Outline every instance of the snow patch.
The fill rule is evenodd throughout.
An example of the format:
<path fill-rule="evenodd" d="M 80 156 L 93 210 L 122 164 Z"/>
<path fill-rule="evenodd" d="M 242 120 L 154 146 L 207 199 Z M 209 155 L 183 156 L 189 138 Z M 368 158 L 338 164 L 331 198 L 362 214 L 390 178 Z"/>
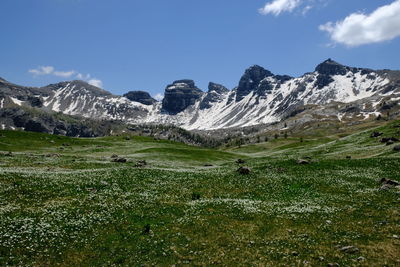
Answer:
<path fill-rule="evenodd" d="M 18 100 L 17 98 L 11 97 L 10 98 L 13 102 L 15 104 L 21 106 L 22 105 L 24 101 Z"/>

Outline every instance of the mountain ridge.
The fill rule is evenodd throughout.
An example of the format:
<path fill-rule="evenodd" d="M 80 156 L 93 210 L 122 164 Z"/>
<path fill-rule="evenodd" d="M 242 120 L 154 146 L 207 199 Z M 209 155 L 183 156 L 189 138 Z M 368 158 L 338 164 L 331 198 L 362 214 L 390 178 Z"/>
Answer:
<path fill-rule="evenodd" d="M 131 123 L 172 124 L 190 130 L 211 130 L 235 127 L 243 127 L 276 122 L 289 117 L 308 105 L 317 105 L 322 110 L 318 116 L 329 118 L 336 116 L 339 120 L 351 116 L 361 116 L 360 119 L 370 119 L 379 116 L 378 105 L 386 101 L 395 102 L 400 95 L 400 71 L 390 70 L 375 70 L 345 66 L 329 58 L 316 66 L 315 70 L 298 77 L 293 77 L 286 75 L 277 75 L 258 65 L 254 65 L 245 70 L 236 87 L 231 90 L 220 84 L 210 82 L 207 92 L 197 87 L 194 81 L 189 79 L 177 80 L 166 86 L 164 99 L 160 102 L 152 98 L 146 91 L 133 91 L 122 96 L 118 96 L 80 80 L 62 82 L 40 87 L 25 87 L 12 84 L 4 80 L 0 80 L 0 108 L 9 105 L 22 105 L 40 108 L 44 110 L 60 112 L 70 115 L 77 115 L 89 118 L 119 120 Z M 355 104 L 357 113 L 342 112 L 340 105 L 334 103 Z M 396 113 L 398 105 L 393 105 Z M 333 110 L 336 104 L 337 114 Z"/>

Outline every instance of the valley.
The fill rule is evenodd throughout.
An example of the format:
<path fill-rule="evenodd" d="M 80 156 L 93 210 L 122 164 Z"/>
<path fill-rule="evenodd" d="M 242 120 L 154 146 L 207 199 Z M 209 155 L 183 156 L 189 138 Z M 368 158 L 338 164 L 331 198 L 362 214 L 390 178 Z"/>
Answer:
<path fill-rule="evenodd" d="M 212 149 L 191 146 L 176 142 L 126 134 L 116 136 L 92 138 L 75 138 L 38 133 L 14 131 L 0 131 L 0 266 L 129 266 L 214 265 L 261 265 L 280 266 L 290 264 L 320 266 L 335 264 L 342 266 L 383 265 L 394 266 L 399 264 L 400 242 L 399 235 L 400 227 L 398 204 L 399 188 L 380 179 L 399 181 L 400 169 L 398 142 L 388 144 L 380 141 L 385 138 L 400 138 L 400 121 L 383 122 L 351 128 L 342 136 L 323 134 L 273 138 L 266 142 Z M 238 172 L 239 167 L 247 168 L 250 173 Z"/>

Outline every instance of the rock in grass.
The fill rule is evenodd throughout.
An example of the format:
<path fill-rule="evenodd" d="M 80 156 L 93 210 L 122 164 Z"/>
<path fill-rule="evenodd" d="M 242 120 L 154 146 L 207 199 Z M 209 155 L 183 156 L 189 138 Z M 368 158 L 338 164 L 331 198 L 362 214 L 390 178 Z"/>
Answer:
<path fill-rule="evenodd" d="M 4 154 L 3 155 L 7 157 L 13 157 L 13 153 L 10 151 Z"/>
<path fill-rule="evenodd" d="M 399 187 L 400 185 L 400 183 L 396 181 L 384 178 L 383 177 L 380 181 L 381 185 L 380 190 L 386 191 L 391 189 L 395 187 Z"/>
<path fill-rule="evenodd" d="M 122 163 L 126 163 L 127 161 L 127 159 L 125 158 L 120 157 L 112 159 L 112 162 Z"/>
<path fill-rule="evenodd" d="M 361 256 L 357 258 L 357 261 L 361 262 L 365 261 L 365 257 L 363 257 Z"/>
<path fill-rule="evenodd" d="M 380 132 L 374 132 L 372 133 L 371 133 L 370 137 L 372 138 L 376 138 L 384 134 Z"/>
<path fill-rule="evenodd" d="M 114 154 L 110 157 L 113 158 L 117 158 L 120 157 L 116 154 Z"/>
<path fill-rule="evenodd" d="M 237 160 L 236 161 L 237 164 L 242 164 L 246 163 L 243 159 L 239 159 Z"/>
<path fill-rule="evenodd" d="M 145 234 L 150 234 L 151 228 L 150 224 L 146 224 L 143 229 L 142 233 Z"/>
<path fill-rule="evenodd" d="M 398 145 L 394 147 L 393 150 L 393 151 L 398 152 L 400 152 L 400 145 Z"/>
<path fill-rule="evenodd" d="M 200 200 L 201 196 L 199 193 L 192 193 L 191 200 L 192 198 L 192 201 Z"/>
<path fill-rule="evenodd" d="M 141 168 L 139 167 L 145 167 L 147 164 L 146 160 L 138 160 L 135 165 L 135 167 Z"/>
<path fill-rule="evenodd" d="M 391 140 L 387 142 L 386 143 L 387 146 L 394 144 L 395 143 Z"/>
<path fill-rule="evenodd" d="M 391 137 L 387 138 L 383 138 L 379 141 L 382 143 L 386 143 L 388 145 L 392 144 L 399 141 L 399 139 L 394 137 Z"/>
<path fill-rule="evenodd" d="M 381 184 L 387 184 L 393 186 L 400 186 L 400 182 L 393 180 L 385 178 L 382 178 L 380 181 Z"/>
<path fill-rule="evenodd" d="M 61 157 L 61 155 L 57 153 L 50 153 L 52 154 L 47 154 L 44 156 L 49 157 Z"/>
<path fill-rule="evenodd" d="M 387 184 L 384 184 L 378 189 L 384 191 L 390 190 L 393 186 L 391 186 Z"/>
<path fill-rule="evenodd" d="M 346 253 L 352 254 L 360 252 L 358 251 L 360 250 L 356 247 L 354 246 L 347 246 L 340 248 L 340 251 Z"/>
<path fill-rule="evenodd" d="M 298 159 L 297 162 L 297 164 L 304 165 L 310 164 L 310 161 L 305 159 Z"/>
<path fill-rule="evenodd" d="M 247 175 L 251 173 L 251 169 L 249 167 L 241 166 L 237 171 L 238 173 L 243 175 Z"/>

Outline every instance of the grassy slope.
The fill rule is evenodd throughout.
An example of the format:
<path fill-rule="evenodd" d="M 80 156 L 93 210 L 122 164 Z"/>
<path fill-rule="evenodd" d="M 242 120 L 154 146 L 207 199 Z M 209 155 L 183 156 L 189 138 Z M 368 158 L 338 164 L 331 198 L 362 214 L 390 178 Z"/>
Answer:
<path fill-rule="evenodd" d="M 398 265 L 400 252 L 400 212 L 398 208 L 398 190 L 380 191 L 377 180 L 383 177 L 399 180 L 400 170 L 399 153 L 392 152 L 392 146 L 386 146 L 369 137 L 370 131 L 360 132 L 335 141 L 335 137 L 300 142 L 296 139 L 280 139 L 267 143 L 239 148 L 226 152 L 191 147 L 181 144 L 138 137 L 127 140 L 123 137 L 114 137 L 90 139 L 74 139 L 41 134 L 3 131 L 0 138 L 0 150 L 15 152 L 13 156 L 0 155 L 0 265 L 30 265 L 95 266 L 169 265 L 176 264 L 199 265 L 220 264 L 224 266 L 243 265 L 325 265 L 336 262 L 342 265 Z M 248 177 L 237 174 L 234 159 L 245 155 L 253 171 Z M 400 122 L 378 128 L 387 136 L 398 136 L 399 128 L 392 127 Z M 110 163 L 110 154 L 125 156 L 131 161 L 125 164 Z M 147 168 L 134 168 L 131 162 L 143 158 L 151 162 Z M 337 249 L 347 245 L 357 246 L 360 251 L 354 254 L 343 253 Z M 309 165 L 296 165 L 295 158 L 311 156 L 314 162 Z M 206 163 L 216 164 L 219 168 L 203 168 Z M 150 225 L 151 233 L 143 233 L 146 224 Z M 200 195 L 200 200 L 192 200 L 193 193 Z M 45 156 L 50 153 L 60 153 L 59 157 Z M 353 159 L 344 159 L 349 154 Z"/>

